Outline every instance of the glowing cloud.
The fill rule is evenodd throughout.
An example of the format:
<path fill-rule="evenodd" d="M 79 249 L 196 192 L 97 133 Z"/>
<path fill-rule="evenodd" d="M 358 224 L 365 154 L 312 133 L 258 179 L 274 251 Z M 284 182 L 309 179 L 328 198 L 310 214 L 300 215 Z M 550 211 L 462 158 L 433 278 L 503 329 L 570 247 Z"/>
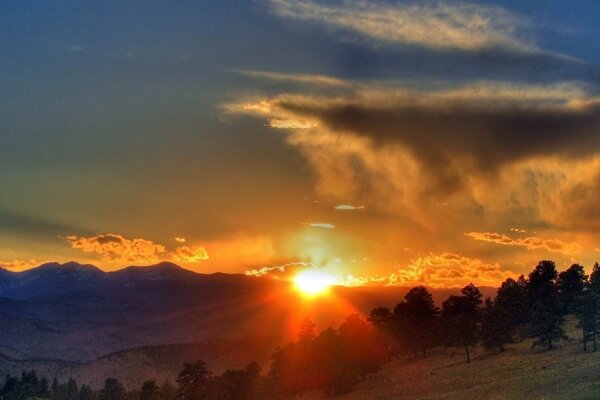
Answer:
<path fill-rule="evenodd" d="M 354 210 L 361 210 L 365 209 L 365 207 L 364 205 L 356 206 L 345 204 L 340 204 L 342 205 L 335 206 L 334 209 L 339 210 L 349 210 L 347 211 Z"/>
<path fill-rule="evenodd" d="M 72 248 L 79 249 L 85 252 L 90 252 L 99 254 L 103 260 L 110 261 L 136 262 L 156 262 L 166 253 L 165 246 L 143 239 L 128 239 L 118 234 L 99 234 L 97 235 L 88 237 L 78 236 L 67 236 L 66 239 L 68 243 Z"/>
<path fill-rule="evenodd" d="M 508 246 L 521 246 L 527 248 L 528 250 L 539 249 L 544 249 L 553 252 L 557 252 L 569 255 L 573 255 L 579 253 L 582 247 L 579 243 L 566 243 L 558 239 L 543 239 L 538 237 L 512 238 L 503 234 L 491 232 L 470 232 L 464 234 L 476 240 Z"/>
<path fill-rule="evenodd" d="M 304 223 L 304 225 L 315 228 L 330 229 L 334 229 L 335 227 L 336 226 L 330 223 L 318 222 L 314 222 L 316 223 Z"/>
<path fill-rule="evenodd" d="M 515 277 L 519 274 L 512 271 L 504 270 L 496 263 L 487 263 L 478 259 L 451 253 L 443 253 L 439 254 L 432 254 L 412 259 L 408 265 L 387 277 L 387 285 L 409 286 L 421 284 L 431 287 L 462 287 L 467 281 L 479 286 L 496 286 L 508 277 Z"/>
<path fill-rule="evenodd" d="M 173 253 L 173 258 L 176 262 L 187 263 L 195 263 L 209 259 L 209 256 L 205 248 L 200 246 L 191 248 L 187 246 L 181 246 L 177 247 Z"/>
<path fill-rule="evenodd" d="M 163 260 L 167 260 L 187 264 L 193 264 L 210 259 L 205 247 L 199 246 L 192 247 L 186 246 L 181 246 L 177 247 L 172 251 L 168 251 L 164 245 L 155 243 L 149 240 L 139 238 L 133 239 L 129 239 L 119 234 L 107 233 L 87 237 L 81 236 L 67 236 L 66 241 L 72 248 L 81 250 L 87 253 L 94 253 L 99 255 L 102 260 L 112 262 L 121 262 L 141 264 L 154 263 Z"/>
<path fill-rule="evenodd" d="M 29 260 L 18 260 L 4 261 L 0 261 L 0 267 L 9 270 L 22 271 L 39 265 L 43 263 L 36 261 L 34 258 Z"/>

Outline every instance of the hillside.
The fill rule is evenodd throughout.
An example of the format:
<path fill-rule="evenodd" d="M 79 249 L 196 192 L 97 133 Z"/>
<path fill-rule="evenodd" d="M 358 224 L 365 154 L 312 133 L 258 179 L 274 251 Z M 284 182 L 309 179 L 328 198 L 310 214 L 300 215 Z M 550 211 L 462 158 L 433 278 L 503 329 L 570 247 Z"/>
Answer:
<path fill-rule="evenodd" d="M 437 349 L 431 352 L 427 359 L 399 359 L 386 364 L 380 372 L 370 376 L 350 393 L 339 397 L 340 400 L 365 400 L 369 399 L 392 400 L 432 400 L 436 399 L 453 400 L 475 399 L 496 400 L 514 400 L 533 399 L 556 400 L 597 400 L 600 395 L 600 353 L 583 352 L 578 333 L 571 322 L 568 330 L 569 337 L 576 338 L 563 343 L 553 351 L 532 350 L 530 339 L 510 346 L 504 353 L 494 354 L 486 354 L 482 348 L 476 348 L 473 360 L 470 364 L 465 362 L 464 355 L 459 349 Z M 303 400 L 322 400 L 327 398 L 319 394 L 311 394 L 302 397 Z"/>
<path fill-rule="evenodd" d="M 230 340 L 216 339 L 199 342 L 145 347 L 110 354 L 93 361 L 84 363 L 37 359 L 22 361 L 0 355 L 0 371 L 4 374 L 18 375 L 23 370 L 34 370 L 41 376 L 56 378 L 62 382 L 71 377 L 94 388 L 100 388 L 107 377 L 115 377 L 129 389 L 139 388 L 146 379 L 154 379 L 160 382 L 168 379 L 174 382 L 184 363 L 194 362 L 201 359 L 209 365 L 210 371 L 218 374 L 229 368 L 242 368 L 252 361 L 257 361 L 264 368 L 268 368 L 269 359 L 278 342 L 271 338 L 251 338 L 253 339 Z"/>

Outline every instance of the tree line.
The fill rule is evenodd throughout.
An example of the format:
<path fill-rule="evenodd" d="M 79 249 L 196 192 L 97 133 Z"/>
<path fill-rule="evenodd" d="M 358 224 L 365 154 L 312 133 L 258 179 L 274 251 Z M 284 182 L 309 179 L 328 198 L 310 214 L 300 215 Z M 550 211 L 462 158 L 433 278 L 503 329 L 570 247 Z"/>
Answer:
<path fill-rule="evenodd" d="M 573 314 L 578 322 L 584 351 L 597 350 L 597 338 L 600 331 L 600 267 L 596 262 L 589 277 L 580 264 L 574 264 L 559 274 L 553 261 L 540 261 L 529 275 L 503 281 L 493 298 L 484 299 L 479 289 L 472 284 L 467 285 L 456 295 L 451 295 L 437 308 L 430 292 L 423 286 L 414 287 L 392 309 L 384 306 L 374 308 L 366 319 L 356 314 L 349 316 L 337 329 L 329 328 L 317 334 L 314 323 L 307 319 L 302 323 L 296 340 L 275 350 L 269 370 L 263 375 L 258 364 L 254 361 L 242 369 L 228 369 L 220 375 L 212 374 L 203 361 L 185 364 L 174 384 L 166 380 L 160 385 L 149 379 L 137 390 L 126 391 L 119 381 L 113 378 L 106 379 L 104 387 L 96 392 L 86 385 L 79 386 L 72 378 L 61 384 L 55 379 L 50 386 L 45 378 L 38 379 L 34 371 L 23 372 L 20 378 L 7 376 L 0 394 L 0 400 L 37 398 L 56 400 L 254 400 L 270 398 L 288 398 L 307 391 L 322 391 L 328 395 L 339 395 L 349 391 L 369 374 L 378 371 L 386 361 L 399 356 L 426 357 L 429 350 L 440 346 L 462 348 L 467 362 L 471 362 L 471 349 L 480 344 L 489 352 L 503 352 L 508 344 L 532 337 L 532 346 L 551 350 L 558 341 L 566 338 L 563 326 L 566 314 Z"/>

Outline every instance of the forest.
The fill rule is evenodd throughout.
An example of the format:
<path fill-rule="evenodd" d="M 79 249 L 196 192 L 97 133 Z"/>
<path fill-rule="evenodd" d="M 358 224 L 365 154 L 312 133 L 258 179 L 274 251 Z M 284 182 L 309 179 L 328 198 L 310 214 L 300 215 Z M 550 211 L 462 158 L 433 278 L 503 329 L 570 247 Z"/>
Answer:
<path fill-rule="evenodd" d="M 600 266 L 596 263 L 588 277 L 582 265 L 574 264 L 559 273 L 553 261 L 540 261 L 528 275 L 503 281 L 493 298 L 484 299 L 479 289 L 472 284 L 465 286 L 458 295 L 451 295 L 437 308 L 427 288 L 420 286 L 410 289 L 401 301 L 391 308 L 386 306 L 377 307 L 365 318 L 357 314 L 349 315 L 337 329 L 331 327 L 317 333 L 313 322 L 306 320 L 301 324 L 296 340 L 275 350 L 269 370 L 263 372 L 257 362 L 252 362 L 242 369 L 229 369 L 219 375 L 210 373 L 210 367 L 200 360 L 183 365 L 176 382 L 148 380 L 135 390 L 126 390 L 118 380 L 108 377 L 103 387 L 96 391 L 71 379 L 65 383 L 38 377 L 35 371 L 23 371 L 21 376 L 6 376 L 0 394 L 1 400 L 41 399 L 64 400 L 166 400 L 184 399 L 205 400 L 249 400 L 290 398 L 302 393 L 320 391 L 329 396 L 341 395 L 350 391 L 370 374 L 377 372 L 387 362 L 399 357 L 414 360 L 427 357 L 428 351 L 440 346 L 460 349 L 464 354 L 464 363 L 471 363 L 471 350 L 479 345 L 491 354 L 503 352 L 511 344 L 530 338 L 536 351 L 550 351 L 567 338 L 562 324 L 570 313 L 576 320 L 580 333 L 581 351 L 596 351 L 600 322 Z"/>

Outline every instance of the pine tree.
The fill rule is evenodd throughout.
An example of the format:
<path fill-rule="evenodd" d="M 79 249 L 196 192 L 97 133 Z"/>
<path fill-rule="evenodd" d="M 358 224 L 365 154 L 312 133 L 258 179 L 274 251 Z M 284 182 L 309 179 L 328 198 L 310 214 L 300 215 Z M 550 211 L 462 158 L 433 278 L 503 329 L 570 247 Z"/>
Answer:
<path fill-rule="evenodd" d="M 104 387 L 99 391 L 98 396 L 98 400 L 124 400 L 126 395 L 124 388 L 118 380 L 114 378 L 106 378 Z"/>
<path fill-rule="evenodd" d="M 573 302 L 573 309 L 575 314 L 578 319 L 578 326 L 582 331 L 582 336 L 584 348 L 584 351 L 587 351 L 587 341 L 592 340 L 594 353 L 597 349 L 597 337 L 600 330 L 600 294 L 592 290 L 586 290 L 584 293 L 575 298 Z"/>
<path fill-rule="evenodd" d="M 467 362 L 471 362 L 469 348 L 478 342 L 481 316 L 481 312 L 482 296 L 479 290 L 473 284 L 469 284 L 461 290 L 462 296 L 451 295 L 443 304 L 442 309 L 442 320 L 444 324 L 446 336 L 446 345 L 462 346 L 464 348 Z"/>
<path fill-rule="evenodd" d="M 420 351 L 426 357 L 426 350 L 436 345 L 437 333 L 437 329 L 436 318 L 439 312 L 435 305 L 432 297 L 428 290 L 421 285 L 410 290 L 405 296 L 405 300 L 397 304 L 393 311 L 399 342 L 408 350 L 412 350 L 415 354 Z"/>
<path fill-rule="evenodd" d="M 559 340 L 566 337 L 562 328 L 564 320 L 556 288 L 557 272 L 553 261 L 541 261 L 529 275 L 528 286 L 528 294 L 531 306 L 531 316 L 532 334 L 536 338 L 533 343 L 533 347 L 546 345 L 550 351 L 553 347 L 553 341 Z"/>
<path fill-rule="evenodd" d="M 207 370 L 206 365 L 202 360 L 198 360 L 197 362 L 184 364 L 184 368 L 180 372 L 177 379 L 178 388 L 177 392 L 178 396 L 187 399 L 206 399 L 209 393 L 209 376 L 212 374 Z"/>
<path fill-rule="evenodd" d="M 495 302 L 488 298 L 485 300 L 485 306 L 483 312 L 481 334 L 483 345 L 488 350 L 493 350 L 495 349 L 501 352 L 505 350 L 504 345 L 512 342 L 512 336 L 511 317 L 509 312 L 503 308 L 503 303 Z"/>
<path fill-rule="evenodd" d="M 577 296 L 581 295 L 583 291 L 588 278 L 585 274 L 583 266 L 574 263 L 570 268 L 559 273 L 556 284 L 563 313 L 567 314 L 571 312 L 571 305 L 573 301 Z"/>

